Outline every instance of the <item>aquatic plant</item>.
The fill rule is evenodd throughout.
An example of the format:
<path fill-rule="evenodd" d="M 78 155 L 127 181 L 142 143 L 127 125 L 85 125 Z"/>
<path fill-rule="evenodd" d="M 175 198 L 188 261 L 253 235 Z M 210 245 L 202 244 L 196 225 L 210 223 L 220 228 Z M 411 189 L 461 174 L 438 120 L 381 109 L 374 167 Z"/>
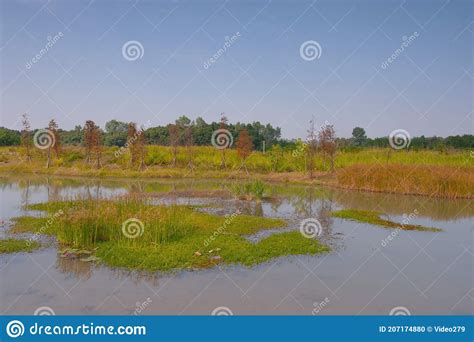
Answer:
<path fill-rule="evenodd" d="M 258 180 L 253 181 L 244 183 L 236 183 L 231 186 L 231 191 L 237 198 L 245 200 L 257 200 L 259 201 L 263 199 L 265 195 L 266 187 L 262 181 Z"/>
<path fill-rule="evenodd" d="M 19 252 L 30 252 L 40 247 L 40 245 L 38 242 L 34 241 L 29 244 L 28 245 L 26 240 L 18 239 L 4 239 L 0 240 L 0 254 L 14 253 Z"/>
<path fill-rule="evenodd" d="M 332 212 L 331 215 L 334 217 L 356 221 L 381 226 L 387 228 L 392 228 L 404 230 L 410 230 L 425 231 L 438 232 L 442 231 L 442 229 L 430 227 L 426 227 L 421 225 L 414 225 L 407 222 L 403 222 L 399 223 L 385 219 L 381 218 L 382 214 L 374 211 L 358 210 L 346 209 Z"/>
<path fill-rule="evenodd" d="M 44 211 L 52 213 L 61 209 L 64 213 L 48 226 L 44 233 L 56 236 L 62 246 L 62 255 L 69 255 L 67 251 L 74 251 L 74 255 L 82 251 L 95 251 L 94 257 L 109 265 L 136 269 L 155 270 L 166 270 L 188 268 L 210 267 L 219 263 L 238 263 L 246 265 L 252 265 L 280 256 L 296 254 L 314 254 L 329 251 L 328 247 L 313 239 L 306 239 L 298 232 L 288 232 L 276 233 L 256 243 L 251 242 L 244 237 L 262 230 L 286 226 L 285 220 L 251 216 L 239 214 L 229 220 L 222 216 L 212 215 L 197 211 L 193 207 L 176 205 L 168 206 L 150 204 L 146 198 L 137 196 L 120 196 L 113 199 L 102 200 L 80 199 L 58 202 L 52 202 L 29 205 L 27 209 Z M 14 220 L 13 231 L 34 231 L 44 223 L 45 217 L 22 217 Z M 225 230 L 218 234 L 213 233 L 225 224 Z M 211 241 L 207 238 L 211 235 L 216 237 Z"/>

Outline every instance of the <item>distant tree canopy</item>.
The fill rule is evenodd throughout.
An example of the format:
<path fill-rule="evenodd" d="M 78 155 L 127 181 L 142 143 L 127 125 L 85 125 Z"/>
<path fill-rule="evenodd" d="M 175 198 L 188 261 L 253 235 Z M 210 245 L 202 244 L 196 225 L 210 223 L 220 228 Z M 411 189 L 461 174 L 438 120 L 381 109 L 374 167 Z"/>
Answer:
<path fill-rule="evenodd" d="M 463 149 L 474 149 L 474 135 L 463 135 L 449 136 L 445 138 L 441 137 L 427 137 L 423 136 L 417 137 L 412 137 L 408 148 L 414 150 L 423 149 L 442 150 L 446 148 Z M 338 146 L 342 148 L 365 147 L 390 147 L 388 137 L 379 137 L 377 138 L 366 138 L 363 145 L 354 145 L 354 141 L 353 138 L 349 139 L 343 138 L 337 138 Z"/>
<path fill-rule="evenodd" d="M 2 146 L 6 146 L 19 145 L 21 141 L 21 133 L 18 131 L 12 130 L 2 127 L 0 127 L 0 145 Z"/>
<path fill-rule="evenodd" d="M 276 145 L 284 149 L 293 149 L 297 147 L 296 140 L 281 139 L 281 129 L 270 124 L 265 125 L 257 121 L 252 123 L 227 123 L 226 128 L 236 140 L 242 130 L 246 129 L 251 139 L 253 146 L 253 150 L 262 151 L 264 142 L 267 150 Z M 221 127 L 221 121 L 208 123 L 202 117 L 192 120 L 185 116 L 181 116 L 172 124 L 177 127 L 175 133 L 179 135 L 176 139 L 179 145 L 186 145 L 186 140 L 192 137 L 193 144 L 201 146 L 210 145 L 213 132 Z M 439 137 L 412 137 L 409 147 L 411 149 L 443 149 L 447 148 L 466 149 L 474 149 L 474 135 Z M 388 137 L 368 138 L 364 129 L 360 127 L 354 127 L 351 138 L 336 138 L 338 148 L 389 147 Z M 127 135 L 128 123 L 116 120 L 111 120 L 106 123 L 104 131 L 99 129 L 100 137 L 105 146 L 115 146 L 122 147 L 127 143 Z M 144 132 L 144 138 L 149 145 L 170 145 L 170 126 L 148 127 Z M 84 126 L 77 125 L 73 130 L 57 129 L 62 145 L 84 145 Z M 13 130 L 0 126 L 0 146 L 13 146 L 21 144 L 21 131 Z M 31 138 L 35 132 L 33 128 L 31 132 Z"/>
<path fill-rule="evenodd" d="M 363 147 L 361 146 L 366 146 L 367 140 L 365 129 L 364 129 L 360 127 L 355 127 L 352 132 L 352 145 L 354 146 Z"/>

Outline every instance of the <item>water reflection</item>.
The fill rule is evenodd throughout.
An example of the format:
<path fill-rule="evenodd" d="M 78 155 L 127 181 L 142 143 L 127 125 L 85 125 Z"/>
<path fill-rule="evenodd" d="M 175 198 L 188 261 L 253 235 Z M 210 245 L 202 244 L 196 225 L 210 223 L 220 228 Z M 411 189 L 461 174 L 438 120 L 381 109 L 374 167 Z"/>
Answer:
<path fill-rule="evenodd" d="M 325 314 L 356 314 L 364 307 L 363 314 L 387 314 L 392 307 L 411 303 L 416 314 L 468 314 L 473 311 L 470 302 L 463 301 L 471 286 L 472 255 L 461 248 L 469 243 L 474 209 L 472 201 L 358 192 L 312 186 L 267 184 L 269 198 L 260 202 L 236 200 L 231 191 L 234 181 L 186 180 L 140 180 L 2 176 L 1 181 L 3 219 L 7 220 L 15 216 L 37 214 L 24 209 L 25 204 L 73 198 L 78 195 L 93 199 L 129 193 L 151 196 L 154 203 L 201 204 L 207 207 L 197 209 L 222 215 L 229 214 L 239 210 L 249 215 L 284 218 L 288 221 L 288 226 L 282 230 L 297 230 L 302 219 L 317 218 L 323 227 L 322 239 L 329 241 L 335 252 L 319 256 L 297 256 L 275 260 L 249 268 L 234 265 L 196 272 L 185 271 L 173 274 L 128 271 L 60 257 L 54 248 L 46 248 L 32 253 L 4 257 L 1 278 L 2 300 L 12 308 L 7 313 L 31 313 L 33 309 L 41 305 L 61 305 L 68 310 L 63 313 L 129 314 L 137 302 L 143 303 L 154 291 L 160 292 L 146 312 L 165 314 L 184 313 L 207 314 L 220 304 L 243 309 L 242 313 L 276 313 L 275 308 L 293 287 L 292 296 L 305 306 L 305 311 L 291 301 L 282 304 L 280 314 L 311 314 L 316 299 L 330 297 L 331 303 L 325 310 Z M 366 225 L 358 225 L 355 232 L 353 222 L 330 217 L 331 211 L 342 208 L 375 210 L 392 215 L 400 215 L 417 210 L 423 218 L 423 224 L 443 228 L 444 233 L 402 232 L 381 251 L 380 244 L 389 232 Z M 29 284 L 41 275 L 38 265 L 52 266 L 48 275 L 42 278 L 28 291 Z M 404 268 L 404 275 L 394 279 L 394 264 Z M 419 295 L 415 288 L 427 289 L 429 300 Z M 58 284 L 71 293 L 73 301 L 58 290 Z M 307 276 L 308 268 L 314 271 L 317 277 Z M 244 290 L 250 299 L 242 295 L 236 284 Z M 327 288 L 337 292 L 337 301 Z M 114 298 L 119 298 L 126 308 L 116 303 Z M 420 252 L 420 245 L 430 257 Z M 272 233 L 265 230 L 260 237 Z M 15 301 L 24 292 L 21 302 Z M 55 242 L 45 241 L 46 247 Z M 447 270 L 441 278 L 440 270 Z M 52 303 L 43 303 L 46 297 Z M 381 294 L 373 301 L 375 293 Z M 37 263 L 30 261 L 33 256 Z M 441 223 L 436 220 L 450 221 Z"/>
<path fill-rule="evenodd" d="M 333 189 L 313 186 L 267 185 L 269 198 L 261 202 L 251 201 L 238 201 L 233 199 L 231 188 L 236 181 L 189 180 L 183 179 L 148 180 L 100 179 L 48 177 L 10 177 L 1 176 L 0 181 L 0 187 L 6 194 L 15 187 L 21 189 L 21 206 L 30 204 L 32 194 L 46 190 L 46 196 L 44 200 L 55 201 L 80 195 L 92 199 L 103 198 L 120 193 L 143 194 L 154 194 L 163 203 L 190 204 L 214 203 L 235 210 L 240 207 L 245 214 L 260 216 L 284 216 L 307 217 L 320 217 L 322 223 L 330 220 L 330 211 L 336 208 L 348 208 L 362 210 L 375 210 L 386 214 L 399 215 L 411 212 L 416 208 L 420 216 L 438 220 L 455 220 L 474 216 L 474 202 L 469 200 L 450 200 L 416 196 L 351 191 L 340 189 Z M 219 199 L 212 198 L 213 194 Z"/>
<path fill-rule="evenodd" d="M 77 259 L 67 258 L 62 257 L 58 254 L 57 258 L 56 267 L 60 272 L 65 273 L 69 273 L 75 276 L 79 280 L 87 280 L 92 277 L 92 272 L 93 264 L 88 262 L 84 262 Z"/>

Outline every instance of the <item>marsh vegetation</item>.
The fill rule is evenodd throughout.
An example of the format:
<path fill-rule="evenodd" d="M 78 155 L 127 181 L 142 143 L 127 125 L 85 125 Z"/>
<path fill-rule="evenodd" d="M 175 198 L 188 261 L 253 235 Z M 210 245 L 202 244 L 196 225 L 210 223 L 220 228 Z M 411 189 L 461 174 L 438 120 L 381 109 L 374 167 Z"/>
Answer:
<path fill-rule="evenodd" d="M 245 237 L 263 230 L 281 228 L 288 224 L 283 219 L 256 217 L 237 213 L 226 217 L 200 212 L 193 207 L 181 205 L 164 206 L 151 204 L 142 197 L 122 196 L 116 198 L 104 200 L 78 199 L 29 205 L 27 209 L 42 211 L 45 215 L 39 217 L 25 216 L 14 219 L 13 232 L 34 232 L 59 210 L 64 211 L 42 232 L 56 237 L 61 246 L 81 250 L 95 250 L 94 256 L 108 265 L 133 269 L 142 269 L 151 271 L 211 267 L 221 263 L 252 265 L 280 256 L 300 254 L 315 254 L 329 251 L 329 247 L 313 239 L 307 239 L 297 231 L 276 233 L 255 243 Z"/>

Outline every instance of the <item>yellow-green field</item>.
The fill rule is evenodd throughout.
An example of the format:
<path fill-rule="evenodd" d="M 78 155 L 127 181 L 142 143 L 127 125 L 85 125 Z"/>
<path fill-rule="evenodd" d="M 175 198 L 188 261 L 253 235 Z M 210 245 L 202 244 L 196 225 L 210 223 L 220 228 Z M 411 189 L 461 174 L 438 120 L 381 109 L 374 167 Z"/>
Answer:
<path fill-rule="evenodd" d="M 284 151 L 280 149 L 272 149 L 265 153 L 254 151 L 246 161 L 246 166 L 252 177 L 270 181 L 318 183 L 359 190 L 404 193 L 449 198 L 472 198 L 474 186 L 474 159 L 469 151 L 435 151 L 427 150 L 413 151 L 385 149 L 364 149 L 349 151 L 339 151 L 335 156 L 335 174 L 329 173 L 329 162 L 318 153 L 315 159 L 315 178 L 309 179 L 307 175 L 307 157 L 304 151 Z M 130 166 L 128 151 L 113 147 L 103 148 L 100 168 L 85 163 L 85 153 L 82 147 L 64 147 L 59 158 L 53 158 L 52 167 L 46 169 L 46 151 L 33 148 L 32 161 L 26 162 L 24 151 L 19 147 L 0 147 L 0 172 L 9 173 L 43 173 L 70 176 L 127 177 L 151 177 L 242 178 L 249 178 L 242 166 L 242 162 L 234 149 L 227 149 L 225 153 L 226 167 L 221 167 L 222 151 L 212 147 L 191 147 L 191 151 L 183 147 L 178 148 L 176 166 L 172 167 L 173 154 L 171 147 L 159 146 L 147 146 L 146 169 L 142 171 Z"/>

